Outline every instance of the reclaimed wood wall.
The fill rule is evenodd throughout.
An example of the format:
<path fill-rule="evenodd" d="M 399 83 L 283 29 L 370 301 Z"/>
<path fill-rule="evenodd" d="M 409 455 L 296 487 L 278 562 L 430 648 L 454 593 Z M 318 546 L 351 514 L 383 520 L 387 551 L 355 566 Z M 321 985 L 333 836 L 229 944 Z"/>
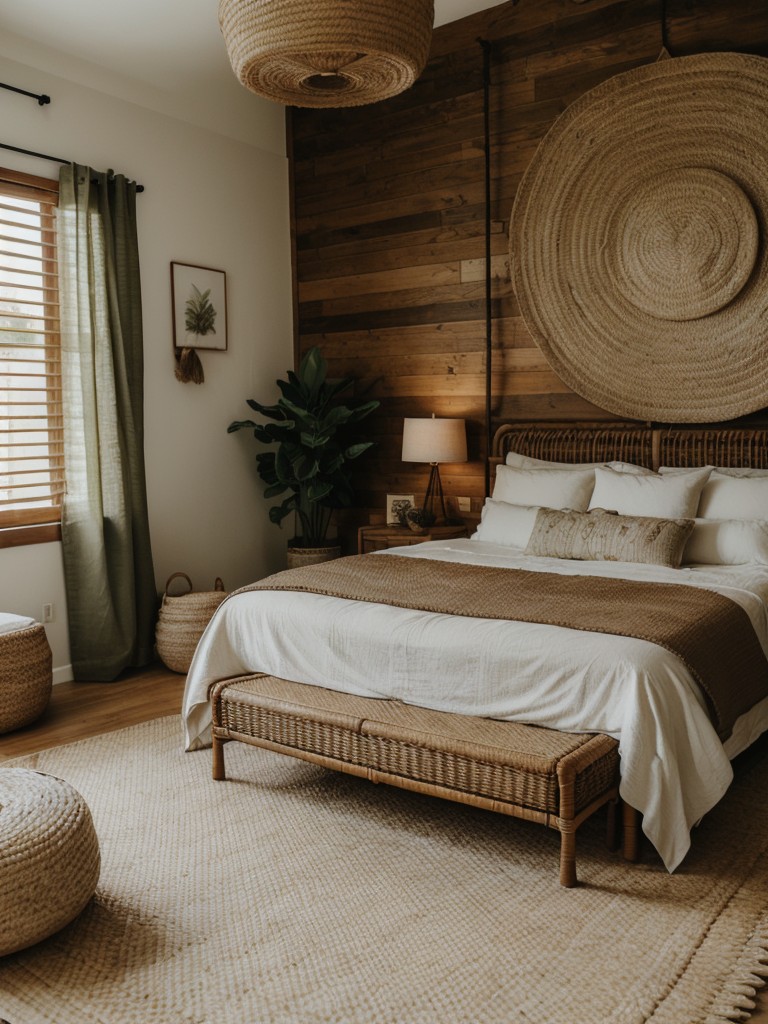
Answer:
<path fill-rule="evenodd" d="M 342 110 L 289 110 L 288 123 L 294 253 L 296 356 L 318 344 L 329 361 L 331 376 L 353 375 L 358 394 L 380 399 L 380 409 L 364 426 L 376 445 L 362 460 L 355 477 L 358 506 L 344 521 L 345 530 L 383 513 L 387 493 L 423 493 L 428 469 L 401 461 L 402 423 L 405 416 L 453 416 L 467 419 L 470 462 L 441 468 L 446 495 L 471 497 L 473 510 L 479 510 L 485 493 L 485 214 L 482 55 L 481 38 L 491 42 L 491 89 L 492 415 L 494 422 L 536 419 L 601 420 L 613 418 L 571 392 L 549 367 L 521 320 L 509 279 L 507 232 L 515 190 L 542 136 L 571 101 L 610 76 L 656 59 L 662 47 L 662 12 L 672 55 L 728 50 L 768 55 L 768 3 L 758 0 L 511 0 L 504 4 L 435 30 L 428 67 L 411 90 L 382 104 Z"/>

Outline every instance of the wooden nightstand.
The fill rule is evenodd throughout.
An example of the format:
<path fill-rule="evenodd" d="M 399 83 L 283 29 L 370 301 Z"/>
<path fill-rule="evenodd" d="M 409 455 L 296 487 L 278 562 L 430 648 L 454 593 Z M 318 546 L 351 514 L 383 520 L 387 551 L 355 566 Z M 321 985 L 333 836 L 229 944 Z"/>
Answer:
<path fill-rule="evenodd" d="M 467 527 L 463 525 L 437 526 L 429 527 L 425 533 L 418 534 L 405 527 L 393 525 L 375 526 L 361 526 L 358 531 L 358 553 L 362 554 L 393 547 L 412 545 L 434 540 L 442 540 L 458 538 L 467 536 Z"/>

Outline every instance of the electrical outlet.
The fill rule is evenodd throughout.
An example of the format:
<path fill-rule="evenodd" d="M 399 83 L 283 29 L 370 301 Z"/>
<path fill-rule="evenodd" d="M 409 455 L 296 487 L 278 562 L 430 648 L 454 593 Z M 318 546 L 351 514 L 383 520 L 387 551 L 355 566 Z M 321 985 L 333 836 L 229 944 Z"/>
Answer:
<path fill-rule="evenodd" d="M 54 603 L 45 603 L 42 608 L 42 623 L 51 623 L 54 621 L 55 613 Z"/>
<path fill-rule="evenodd" d="M 471 512 L 471 501 L 470 497 L 458 497 L 457 500 L 458 508 L 460 512 Z"/>

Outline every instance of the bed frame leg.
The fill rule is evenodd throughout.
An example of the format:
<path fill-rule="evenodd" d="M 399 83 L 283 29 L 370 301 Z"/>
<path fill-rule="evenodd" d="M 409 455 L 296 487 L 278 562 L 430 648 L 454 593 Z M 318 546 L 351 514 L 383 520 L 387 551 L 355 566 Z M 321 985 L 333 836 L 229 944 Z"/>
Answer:
<path fill-rule="evenodd" d="M 560 828 L 561 840 L 560 867 L 560 886 L 570 888 L 577 885 L 577 878 L 575 858 L 575 830 L 569 822 Z"/>
<path fill-rule="evenodd" d="M 614 798 L 607 803 L 606 838 L 606 843 L 609 850 L 616 851 L 619 845 L 618 808 L 618 798 Z"/>
<path fill-rule="evenodd" d="M 228 741 L 219 737 L 214 734 L 212 740 L 212 775 L 214 780 L 219 781 L 226 780 L 226 775 L 224 753 L 224 744 Z"/>
<path fill-rule="evenodd" d="M 641 819 L 640 813 L 623 801 L 622 806 L 623 832 L 623 856 L 627 861 L 636 862 L 640 860 L 640 844 L 642 835 L 640 823 Z"/>

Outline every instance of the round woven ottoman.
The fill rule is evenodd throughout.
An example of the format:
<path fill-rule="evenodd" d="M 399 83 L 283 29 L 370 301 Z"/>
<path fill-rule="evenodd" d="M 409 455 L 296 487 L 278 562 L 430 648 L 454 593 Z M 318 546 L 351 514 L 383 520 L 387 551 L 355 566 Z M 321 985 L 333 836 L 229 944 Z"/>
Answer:
<path fill-rule="evenodd" d="M 68 782 L 24 768 L 0 768 L 0 922 L 0 956 L 28 947 L 53 934 L 74 919 L 91 899 L 98 881 L 100 868 L 99 844 L 88 807 L 80 794 Z"/>
<path fill-rule="evenodd" d="M 0 614 L 0 734 L 19 728 L 32 722 L 42 714 L 49 702 L 52 686 L 52 656 L 44 627 L 32 619 L 8 614 Z"/>

